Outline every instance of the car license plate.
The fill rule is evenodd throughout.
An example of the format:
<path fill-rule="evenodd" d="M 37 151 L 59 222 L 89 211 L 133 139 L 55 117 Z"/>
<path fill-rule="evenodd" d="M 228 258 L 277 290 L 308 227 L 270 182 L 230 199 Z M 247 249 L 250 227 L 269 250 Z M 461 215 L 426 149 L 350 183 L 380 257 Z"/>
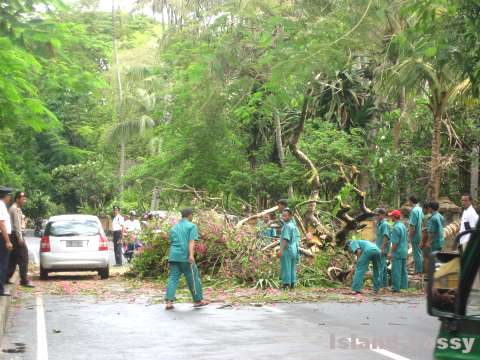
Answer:
<path fill-rule="evenodd" d="M 81 240 L 67 240 L 66 243 L 66 247 L 83 247 L 83 241 Z"/>

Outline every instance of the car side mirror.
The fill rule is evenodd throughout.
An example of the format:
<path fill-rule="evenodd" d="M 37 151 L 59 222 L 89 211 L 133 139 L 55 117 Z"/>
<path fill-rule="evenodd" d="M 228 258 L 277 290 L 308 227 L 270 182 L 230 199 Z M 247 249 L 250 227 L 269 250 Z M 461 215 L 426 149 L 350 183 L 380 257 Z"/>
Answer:
<path fill-rule="evenodd" d="M 428 281 L 427 292 L 427 310 L 429 315 L 439 317 L 454 317 L 457 298 L 460 280 L 461 270 L 461 258 L 459 252 L 434 252 L 430 254 L 429 261 Z"/>

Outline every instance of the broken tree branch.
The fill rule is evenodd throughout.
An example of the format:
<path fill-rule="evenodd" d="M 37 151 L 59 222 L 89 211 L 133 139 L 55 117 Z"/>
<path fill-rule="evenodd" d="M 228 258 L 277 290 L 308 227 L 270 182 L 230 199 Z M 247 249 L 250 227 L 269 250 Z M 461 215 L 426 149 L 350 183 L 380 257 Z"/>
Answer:
<path fill-rule="evenodd" d="M 303 133 L 305 125 L 305 121 L 310 117 L 310 111 L 309 107 L 311 95 L 313 90 L 309 87 L 305 95 L 304 101 L 301 114 L 289 140 L 289 148 L 293 156 L 295 156 L 299 162 L 306 166 L 311 173 L 312 185 L 310 196 L 310 202 L 304 217 L 306 224 L 310 223 L 315 226 L 318 222 L 314 215 L 317 200 L 319 196 L 320 180 L 318 171 L 312 160 L 304 153 L 299 149 L 298 144 L 300 138 Z"/>
<path fill-rule="evenodd" d="M 259 213 L 255 214 L 243 219 L 238 222 L 235 227 L 237 229 L 241 227 L 247 222 L 253 219 L 256 219 L 268 214 L 274 212 L 278 210 L 278 206 L 275 206 L 271 208 L 263 211 Z"/>

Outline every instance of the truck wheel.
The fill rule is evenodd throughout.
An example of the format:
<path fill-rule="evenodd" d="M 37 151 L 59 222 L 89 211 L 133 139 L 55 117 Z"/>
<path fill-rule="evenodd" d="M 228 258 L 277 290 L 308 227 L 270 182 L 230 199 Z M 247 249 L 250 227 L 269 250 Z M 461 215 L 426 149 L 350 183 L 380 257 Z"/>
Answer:
<path fill-rule="evenodd" d="M 99 270 L 98 273 L 101 279 L 108 279 L 109 277 L 109 267 L 105 267 L 107 268 L 101 269 Z"/>
<path fill-rule="evenodd" d="M 40 268 L 40 279 L 43 280 L 47 280 L 48 278 L 48 271 L 44 270 L 46 269 Z"/>

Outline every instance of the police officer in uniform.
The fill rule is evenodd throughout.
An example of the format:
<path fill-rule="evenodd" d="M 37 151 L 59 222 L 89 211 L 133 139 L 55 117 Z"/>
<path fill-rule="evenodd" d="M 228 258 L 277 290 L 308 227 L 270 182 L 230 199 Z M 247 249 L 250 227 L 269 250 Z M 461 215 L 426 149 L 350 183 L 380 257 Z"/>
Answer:
<path fill-rule="evenodd" d="M 0 296 L 10 296 L 10 294 L 4 290 L 4 286 L 6 281 L 6 277 L 8 269 L 9 255 L 10 251 L 14 248 L 10 240 L 10 235 L 12 231 L 11 220 L 7 208 L 11 201 L 11 197 L 12 189 L 1 186 L 0 189 Z"/>
<path fill-rule="evenodd" d="M 22 227 L 23 217 L 22 209 L 26 201 L 26 194 L 23 192 L 17 192 L 14 198 L 14 202 L 9 211 L 12 227 L 12 231 L 10 239 L 13 245 L 13 249 L 10 255 L 7 279 L 11 279 L 18 265 L 20 273 L 20 284 L 25 287 L 33 288 L 34 286 L 29 281 L 27 276 L 28 270 L 28 263 L 29 261 L 27 245 L 24 236 L 24 231 Z"/>

